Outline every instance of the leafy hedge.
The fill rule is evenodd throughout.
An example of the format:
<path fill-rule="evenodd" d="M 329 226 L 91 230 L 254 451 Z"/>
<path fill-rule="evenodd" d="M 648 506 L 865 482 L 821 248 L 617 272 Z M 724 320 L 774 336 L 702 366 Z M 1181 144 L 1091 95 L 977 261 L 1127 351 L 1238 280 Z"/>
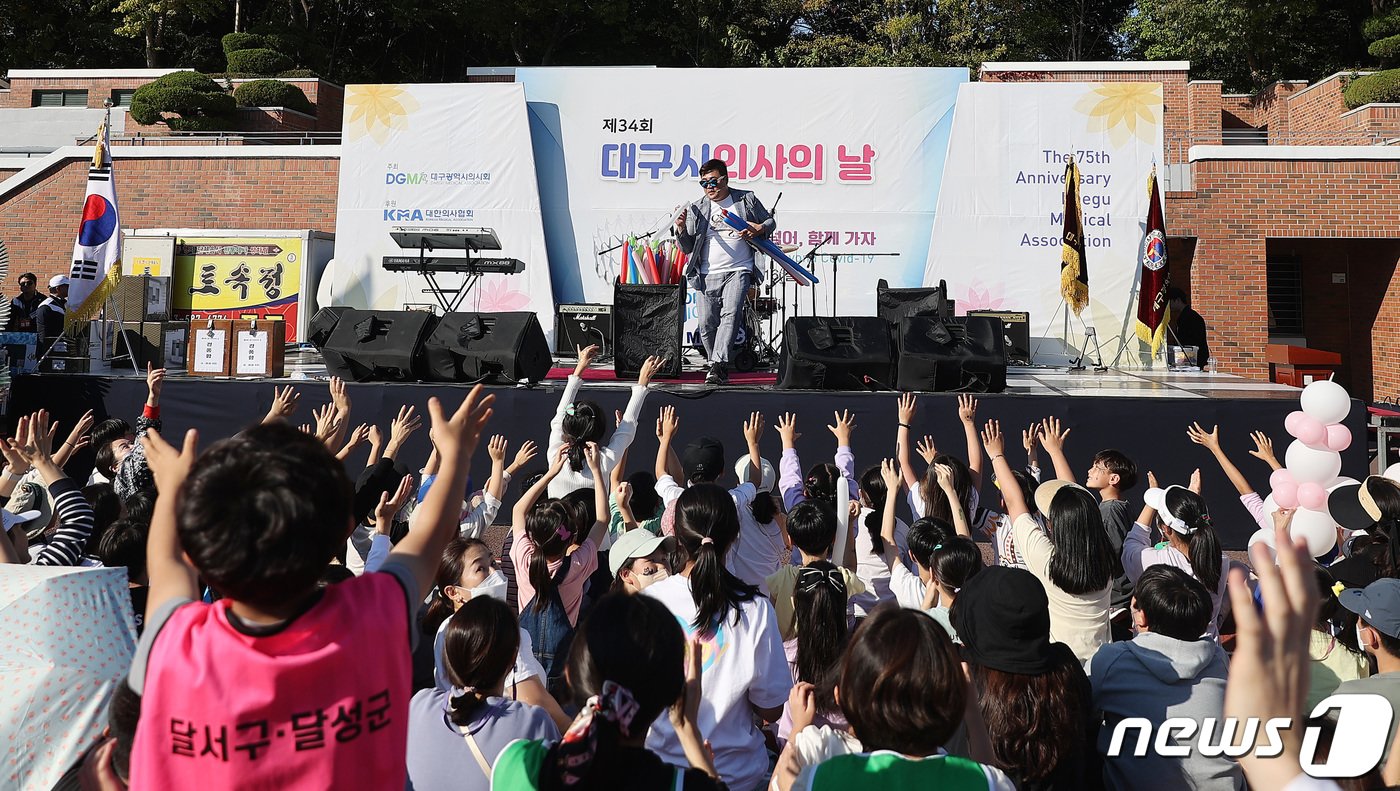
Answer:
<path fill-rule="evenodd" d="M 224 35 L 221 40 L 222 50 L 226 56 L 236 51 L 267 47 L 266 39 L 263 35 L 243 32 L 235 32 Z"/>
<path fill-rule="evenodd" d="M 170 73 L 140 87 L 133 94 L 129 111 L 130 117 L 139 123 L 149 125 L 163 122 L 173 131 L 204 131 L 227 128 L 228 116 L 235 108 L 235 100 L 217 83 L 205 75 L 190 71 Z M 164 113 L 175 113 L 177 117 L 165 118 Z"/>
<path fill-rule="evenodd" d="M 284 107 L 314 115 L 314 110 L 305 93 L 297 86 L 274 79 L 263 79 L 244 83 L 237 87 L 233 95 L 238 105 L 249 107 Z"/>
<path fill-rule="evenodd" d="M 286 56 L 273 50 L 264 48 L 252 48 L 232 52 L 227 55 L 229 72 L 236 72 L 260 75 L 274 75 L 290 69 L 293 65 L 292 60 Z"/>
<path fill-rule="evenodd" d="M 1400 35 L 1393 35 L 1372 42 L 1367 49 L 1369 54 L 1387 63 L 1393 62 L 1400 59 Z"/>
<path fill-rule="evenodd" d="M 1389 69 L 1358 78 L 1350 82 L 1344 90 L 1343 95 L 1347 108 L 1352 109 L 1371 103 L 1400 103 L 1400 69 Z"/>

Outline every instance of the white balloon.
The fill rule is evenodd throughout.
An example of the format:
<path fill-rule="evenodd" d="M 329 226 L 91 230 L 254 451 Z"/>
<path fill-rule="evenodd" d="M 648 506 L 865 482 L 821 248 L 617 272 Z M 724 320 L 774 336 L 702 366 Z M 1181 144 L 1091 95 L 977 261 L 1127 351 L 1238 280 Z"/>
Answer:
<path fill-rule="evenodd" d="M 1340 454 L 1333 451 L 1314 449 L 1295 439 L 1289 446 L 1285 455 L 1285 466 L 1299 484 L 1310 482 L 1322 484 L 1329 482 L 1338 477 L 1342 464 Z"/>
<path fill-rule="evenodd" d="M 1272 517 L 1273 513 L 1280 509 L 1272 493 L 1271 493 L 1263 499 L 1263 504 L 1264 510 L 1267 516 Z"/>
<path fill-rule="evenodd" d="M 1383 473 L 1383 477 L 1393 481 L 1400 482 L 1400 463 L 1396 463 L 1387 468 Z"/>
<path fill-rule="evenodd" d="M 1340 476 L 1327 483 L 1324 487 L 1329 494 L 1336 489 L 1344 486 L 1360 484 L 1360 481 L 1350 477 L 1344 476 Z"/>
<path fill-rule="evenodd" d="M 1315 557 L 1323 556 L 1335 546 L 1337 538 L 1337 524 L 1326 511 L 1316 511 L 1300 508 L 1295 511 L 1290 528 L 1290 534 L 1295 537 L 1303 537 L 1307 542 L 1309 554 Z"/>
<path fill-rule="evenodd" d="M 1350 396 L 1342 386 L 1330 380 L 1317 380 L 1305 387 L 1300 397 L 1302 411 L 1325 425 L 1339 423 L 1347 417 L 1351 408 Z"/>
<path fill-rule="evenodd" d="M 1274 534 L 1272 530 L 1259 529 L 1249 539 L 1247 547 L 1247 553 L 1252 557 L 1254 546 L 1257 544 L 1263 545 L 1268 554 L 1270 561 L 1276 559 L 1276 548 L 1274 544 Z"/>

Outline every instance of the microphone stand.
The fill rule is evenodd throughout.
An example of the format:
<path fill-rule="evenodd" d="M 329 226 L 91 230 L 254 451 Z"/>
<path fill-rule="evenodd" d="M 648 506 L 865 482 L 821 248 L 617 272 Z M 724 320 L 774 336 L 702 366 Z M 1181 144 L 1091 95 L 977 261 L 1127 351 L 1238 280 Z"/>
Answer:
<path fill-rule="evenodd" d="M 833 239 L 829 236 L 824 238 L 805 255 L 803 260 L 807 262 L 809 271 L 815 270 L 815 259 L 820 249 Z M 815 284 L 811 289 L 811 300 L 812 316 L 816 316 L 816 293 Z"/>

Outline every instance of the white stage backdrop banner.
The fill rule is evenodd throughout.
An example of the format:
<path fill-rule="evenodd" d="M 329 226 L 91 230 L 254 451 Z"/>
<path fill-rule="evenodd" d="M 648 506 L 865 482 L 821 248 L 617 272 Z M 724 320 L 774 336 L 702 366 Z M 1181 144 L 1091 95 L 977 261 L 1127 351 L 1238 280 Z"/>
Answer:
<path fill-rule="evenodd" d="M 1038 337 L 1065 338 L 1059 279 L 1065 165 L 1073 154 L 1081 172 L 1081 213 L 1084 217 L 1090 302 L 1081 319 L 1096 330 L 1106 363 L 1112 362 L 1124 342 L 1130 343 L 1121 364 L 1140 364 L 1134 332 L 1140 243 L 1148 205 L 1147 180 L 1152 164 L 1163 162 L 1162 91 L 1160 83 L 972 83 L 960 88 L 945 172 L 932 232 L 925 283 L 946 280 L 959 313 L 980 309 L 1029 311 L 1033 349 L 1040 346 L 1036 361 L 1052 363 L 1065 359 L 1061 341 L 1038 343 Z M 1070 346 L 1081 347 L 1085 329 L 1072 317 L 1068 338 Z"/>
<path fill-rule="evenodd" d="M 523 89 L 514 84 L 426 84 L 422 85 L 351 85 L 346 92 L 340 165 L 333 303 L 360 308 L 399 309 L 408 304 L 437 304 L 421 275 L 384 272 L 381 263 L 383 256 L 418 255 L 418 250 L 401 250 L 390 236 L 391 228 L 491 228 L 499 237 L 503 250 L 484 252 L 484 256 L 517 258 L 526 265 L 522 274 L 484 276 L 460 307 L 465 311 L 535 311 L 548 336 L 553 337 L 553 299 Z M 461 277 L 444 274 L 438 281 L 455 286 Z M 436 256 L 461 257 L 462 251 L 439 251 Z"/>
<path fill-rule="evenodd" d="M 875 309 L 875 281 L 884 277 L 894 285 L 918 285 L 923 278 L 957 88 L 968 79 L 966 69 L 900 68 L 777 69 L 521 68 L 514 73 L 528 101 L 555 295 L 560 302 L 610 302 L 620 254 L 603 252 L 627 235 L 654 231 L 666 238 L 680 206 L 701 196 L 697 166 L 711 156 L 728 162 L 732 186 L 754 191 L 770 209 L 777 203 L 777 243 L 800 245 L 796 259 L 826 238 L 814 270 L 822 282 L 816 289 L 817 312 L 829 316 L 834 283 L 840 289 L 836 310 L 842 314 L 869 314 Z M 812 294 L 802 289 L 802 312 L 810 313 Z M 830 253 L 838 255 L 839 278 L 833 280 Z"/>

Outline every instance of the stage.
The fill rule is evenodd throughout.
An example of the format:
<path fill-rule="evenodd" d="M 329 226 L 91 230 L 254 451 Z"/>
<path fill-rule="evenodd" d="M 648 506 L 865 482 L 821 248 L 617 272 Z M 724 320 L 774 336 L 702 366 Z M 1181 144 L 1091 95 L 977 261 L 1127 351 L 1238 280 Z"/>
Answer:
<path fill-rule="evenodd" d="M 1208 452 L 1188 441 L 1184 430 L 1194 420 L 1207 427 L 1219 423 L 1225 450 L 1260 491 L 1268 492 L 1268 466 L 1247 455 L 1250 430 L 1263 430 L 1273 438 L 1280 460 L 1290 439 L 1283 429 L 1284 416 L 1298 408 L 1298 389 L 1224 374 L 1138 371 L 1071 371 L 1061 368 L 1011 368 L 1005 393 L 980 396 L 979 421 L 998 418 L 1008 439 L 1008 454 L 1017 466 L 1024 460 L 1018 439 L 1020 430 L 1045 416 L 1058 416 L 1071 430 L 1067 453 L 1081 479 L 1094 451 L 1115 446 L 1138 462 L 1142 481 L 1129 494 L 1139 501 L 1150 469 L 1165 483 L 1183 483 L 1197 466 L 1224 546 L 1240 550 L 1256 527 Z M 731 459 L 742 450 L 741 422 L 752 411 L 763 411 L 769 426 L 762 445 L 765 456 L 776 463 L 782 450 L 772 423 L 784 411 L 797 413 L 803 467 L 830 457 L 834 447 L 827 426 L 835 410 L 848 409 L 856 415 L 854 446 L 858 472 L 893 454 L 897 417 L 893 392 L 828 392 L 779 390 L 753 381 L 719 388 L 670 380 L 654 381 L 629 459 L 629 470 L 651 467 L 657 447 L 652 425 L 659 405 L 674 404 L 680 412 L 679 447 L 702 434 L 723 440 Z M 173 437 L 192 427 L 199 429 L 204 447 L 261 419 L 271 403 L 274 386 L 290 384 L 302 394 L 293 423 L 311 422 L 312 409 L 330 401 L 318 361 L 309 355 L 289 358 L 287 378 L 260 380 L 194 378 L 172 373 L 165 386 L 162 408 L 166 436 Z M 100 420 L 113 415 L 135 422 L 146 396 L 144 378 L 128 370 L 93 374 L 15 376 L 6 417 L 7 432 L 17 417 L 44 406 L 66 427 L 90 407 Z M 552 378 L 532 387 L 493 386 L 496 413 L 490 431 L 507 435 L 513 445 L 530 438 L 543 445 L 564 384 L 562 378 Z M 377 422 L 384 430 L 401 404 L 423 407 L 432 395 L 452 404 L 465 395 L 465 385 L 413 383 L 363 383 L 349 386 L 353 401 L 352 423 Z M 914 434 L 932 434 L 939 447 L 962 456 L 965 444 L 952 392 L 921 396 Z M 590 371 L 583 393 L 608 408 L 622 409 L 631 383 L 615 381 L 610 368 Z M 1364 408 L 1357 404 L 1347 422 L 1358 439 L 1343 455 L 1343 474 L 1362 479 L 1368 465 Z M 412 436 L 401 457 L 416 471 L 429 452 L 425 429 Z M 484 447 L 473 461 L 473 478 L 480 484 L 490 472 Z M 93 452 L 87 449 L 70 464 L 70 473 L 86 476 Z M 996 503 L 996 490 L 989 478 L 982 486 L 983 502 Z M 368 450 L 363 447 L 350 457 L 352 466 L 362 462 Z M 566 376 L 572 363 L 561 359 L 554 371 Z M 1042 468 L 1050 475 L 1049 462 L 1042 452 Z"/>

